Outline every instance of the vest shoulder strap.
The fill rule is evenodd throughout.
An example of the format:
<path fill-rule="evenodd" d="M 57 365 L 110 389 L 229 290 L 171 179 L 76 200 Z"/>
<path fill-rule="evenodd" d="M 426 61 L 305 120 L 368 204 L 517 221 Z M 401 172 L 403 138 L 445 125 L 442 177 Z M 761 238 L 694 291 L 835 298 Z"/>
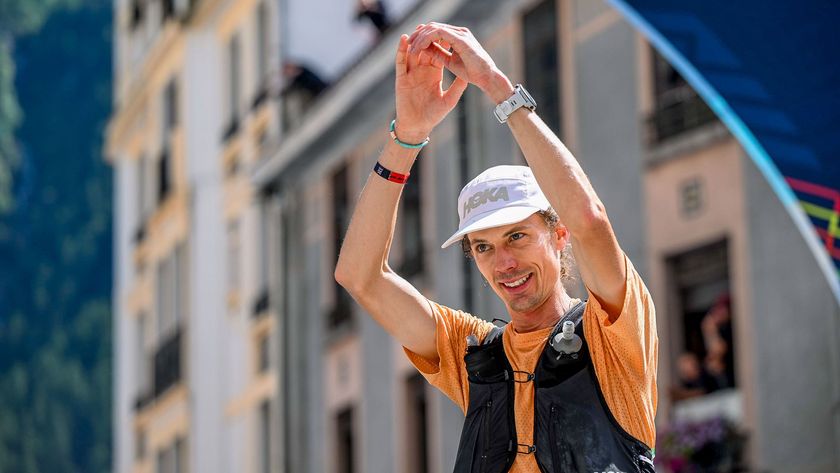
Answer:
<path fill-rule="evenodd" d="M 482 345 L 489 345 L 493 343 L 500 342 L 505 329 L 506 325 L 502 327 L 495 326 L 485 337 L 481 344 Z"/>
<path fill-rule="evenodd" d="M 549 337 L 549 341 L 557 334 L 562 331 L 563 322 L 570 321 L 574 323 L 576 328 L 575 332 L 582 336 L 580 332 L 582 332 L 582 326 L 580 322 L 584 313 L 587 300 L 583 300 L 570 309 L 564 317 L 556 324 Z"/>

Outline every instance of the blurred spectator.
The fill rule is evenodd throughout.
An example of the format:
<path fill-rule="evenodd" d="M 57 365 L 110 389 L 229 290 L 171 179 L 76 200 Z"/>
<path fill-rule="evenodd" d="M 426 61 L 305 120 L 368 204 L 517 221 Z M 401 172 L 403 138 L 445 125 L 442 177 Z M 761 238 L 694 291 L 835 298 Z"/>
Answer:
<path fill-rule="evenodd" d="M 313 71 L 304 65 L 292 62 L 286 62 L 283 67 L 283 74 L 285 81 L 285 85 L 284 89 L 288 90 L 293 89 L 297 91 L 304 91 L 309 93 L 313 97 L 318 95 L 328 87 L 328 83 L 323 80 Z"/>
<path fill-rule="evenodd" d="M 727 292 L 718 297 L 713 306 L 704 317 L 701 323 L 701 328 L 706 349 L 705 370 L 715 381 L 716 389 L 735 387 L 734 369 L 733 336 L 731 318 L 731 297 Z"/>
<path fill-rule="evenodd" d="M 380 35 L 387 31 L 391 24 L 384 3 L 380 0 L 358 0 L 357 7 L 357 14 L 356 21 L 362 21 L 365 19 L 369 20 L 377 29 Z"/>
<path fill-rule="evenodd" d="M 678 401 L 692 398 L 704 395 L 714 390 L 716 386 L 715 381 L 709 377 L 701 365 L 698 357 L 694 353 L 688 352 L 684 352 L 677 358 L 677 384 L 671 388 L 671 394 L 673 401 Z"/>

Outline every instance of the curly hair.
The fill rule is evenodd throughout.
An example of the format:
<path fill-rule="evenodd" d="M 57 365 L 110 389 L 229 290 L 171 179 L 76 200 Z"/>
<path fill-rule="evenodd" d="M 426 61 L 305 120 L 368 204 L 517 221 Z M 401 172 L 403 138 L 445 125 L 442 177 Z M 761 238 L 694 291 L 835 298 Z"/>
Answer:
<path fill-rule="evenodd" d="M 574 259 L 569 247 L 569 245 L 561 251 L 561 269 L 560 276 L 562 280 L 569 280 L 573 279 L 573 275 L 571 269 L 574 263 Z M 551 231 L 555 230 L 559 222 L 559 216 L 553 208 L 549 207 L 548 209 L 536 212 L 541 216 L 547 227 Z M 468 259 L 473 259 L 472 249 L 468 235 L 464 235 L 461 241 L 461 247 L 465 257 Z"/>

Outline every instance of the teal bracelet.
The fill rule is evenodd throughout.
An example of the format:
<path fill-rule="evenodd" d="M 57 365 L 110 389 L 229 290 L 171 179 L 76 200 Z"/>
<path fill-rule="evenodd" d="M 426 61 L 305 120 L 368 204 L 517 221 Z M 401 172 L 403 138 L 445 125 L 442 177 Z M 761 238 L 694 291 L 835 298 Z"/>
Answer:
<path fill-rule="evenodd" d="M 405 148 L 413 149 L 417 149 L 422 148 L 429 144 L 430 140 L 428 136 L 422 143 L 416 144 L 411 144 L 400 141 L 397 137 L 395 131 L 395 118 L 390 125 L 389 131 L 391 136 L 395 143 Z"/>

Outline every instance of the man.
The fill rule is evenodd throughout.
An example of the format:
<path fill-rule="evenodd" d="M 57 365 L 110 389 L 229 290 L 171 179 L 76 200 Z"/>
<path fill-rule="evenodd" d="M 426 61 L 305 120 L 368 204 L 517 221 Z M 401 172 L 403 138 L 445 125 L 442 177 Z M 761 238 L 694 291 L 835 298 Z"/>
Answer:
<path fill-rule="evenodd" d="M 410 359 L 431 383 L 449 396 L 467 414 L 455 466 L 455 472 L 650 472 L 655 438 L 657 339 L 653 304 L 645 286 L 617 242 L 603 206 L 577 161 L 534 111 L 528 95 L 512 85 L 467 28 L 431 23 L 418 26 L 411 36 L 402 35 L 396 57 L 396 119 L 391 126 L 391 135 L 360 197 L 342 248 L 334 276 L 369 314 L 403 345 Z M 489 169 L 465 186 L 458 200 L 459 229 L 443 246 L 460 241 L 509 313 L 511 322 L 503 330 L 475 316 L 431 302 L 391 270 L 387 262 L 400 194 L 417 153 L 434 127 L 453 109 L 470 82 L 497 104 L 496 117 L 508 124 L 530 167 L 502 166 Z M 565 251 L 569 242 L 589 297 L 586 303 L 572 299 L 563 288 L 563 277 L 569 270 Z M 443 68 L 451 70 L 457 76 L 447 91 L 442 88 Z"/>

